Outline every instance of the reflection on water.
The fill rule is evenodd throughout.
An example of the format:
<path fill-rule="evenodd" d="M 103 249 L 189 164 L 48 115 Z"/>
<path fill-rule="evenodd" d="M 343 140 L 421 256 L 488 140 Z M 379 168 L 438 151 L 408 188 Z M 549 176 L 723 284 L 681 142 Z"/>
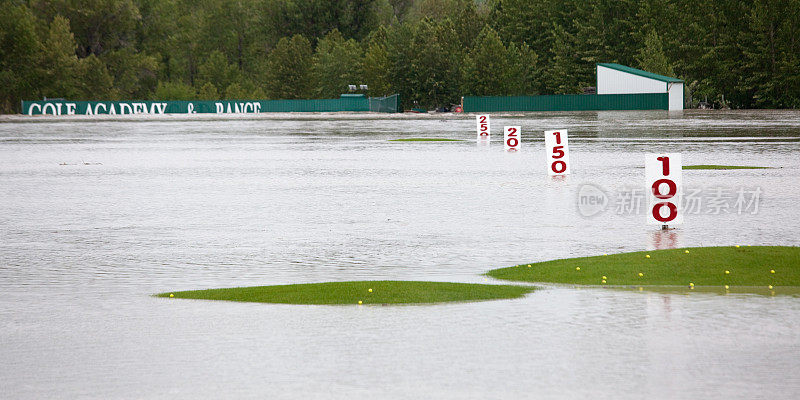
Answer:
<path fill-rule="evenodd" d="M 669 249 L 684 247 L 679 242 L 681 231 L 674 228 L 670 228 L 666 230 L 655 230 L 650 233 L 652 243 L 650 247 L 652 249 L 658 250 Z"/>
<path fill-rule="evenodd" d="M 786 287 L 755 295 L 710 288 L 668 288 L 649 291 L 547 286 L 521 300 L 411 307 L 324 307 L 172 301 L 148 296 L 166 290 L 357 279 L 420 279 L 483 282 L 482 273 L 492 268 L 550 259 L 672 247 L 743 244 L 798 245 L 800 113 L 794 111 L 644 112 L 506 114 L 493 116 L 493 126 L 520 125 L 528 133 L 518 154 L 504 153 L 498 128 L 489 147 L 476 146 L 473 116 L 410 118 L 403 116 L 316 115 L 190 120 L 184 118 L 90 122 L 8 118 L 0 126 L 0 344 L 0 398 L 84 397 L 153 398 L 278 397 L 373 398 L 623 398 L 798 397 L 800 300 Z M 644 213 L 629 213 L 612 197 L 591 213 L 580 213 L 577 195 L 588 184 L 609 195 L 643 181 L 644 152 L 681 152 L 686 164 L 745 164 L 777 167 L 769 170 L 684 171 L 686 187 L 759 187 L 764 191 L 758 213 L 687 214 L 685 225 L 666 232 L 646 223 Z M 569 128 L 573 174 L 561 180 L 547 177 L 543 139 L 534 132 Z M 454 138 L 465 142 L 389 142 L 403 136 Z"/>

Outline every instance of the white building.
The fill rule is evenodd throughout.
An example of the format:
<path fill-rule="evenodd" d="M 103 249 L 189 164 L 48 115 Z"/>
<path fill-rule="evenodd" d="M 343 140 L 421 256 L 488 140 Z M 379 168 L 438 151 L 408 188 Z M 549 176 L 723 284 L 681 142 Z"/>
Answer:
<path fill-rule="evenodd" d="M 646 93 L 668 93 L 669 103 L 668 110 L 682 110 L 684 103 L 684 81 L 679 79 L 656 74 L 614 63 L 598 63 L 597 68 L 597 94 L 623 94 Z"/>

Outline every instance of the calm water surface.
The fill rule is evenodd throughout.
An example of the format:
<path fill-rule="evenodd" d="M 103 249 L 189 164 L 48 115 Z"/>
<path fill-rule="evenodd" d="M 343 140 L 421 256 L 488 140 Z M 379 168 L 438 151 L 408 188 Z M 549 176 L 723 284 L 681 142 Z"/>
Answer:
<path fill-rule="evenodd" d="M 388 307 L 270 305 L 159 299 L 149 295 L 169 290 L 363 279 L 486 281 L 481 274 L 493 268 L 549 259 L 658 248 L 743 244 L 800 245 L 800 111 L 688 112 L 564 113 L 493 116 L 493 145 L 476 147 L 472 116 L 382 117 L 311 115 L 245 119 L 88 121 L 5 118 L 0 130 L 0 398 L 344 398 L 610 398 L 754 398 L 797 399 L 800 392 L 800 297 L 776 290 L 774 295 L 656 292 L 546 286 L 522 299 L 490 302 Z M 644 212 L 626 212 L 624 194 L 643 182 L 645 152 L 681 152 L 684 164 L 740 164 L 776 167 L 768 170 L 684 171 L 684 184 L 702 191 L 704 202 L 681 228 L 664 234 L 645 224 Z M 561 182 L 547 178 L 541 130 L 569 128 L 573 175 Z M 589 219 L 577 207 L 579 189 L 588 184 L 607 194 L 608 208 Z M 523 126 L 522 152 L 504 154 L 501 138 L 503 124 Z M 751 194 L 758 189 L 758 201 L 740 213 L 733 207 L 739 189 Z M 403 136 L 466 139 L 462 142 L 390 142 Z M 716 191 L 729 207 L 709 212 Z"/>

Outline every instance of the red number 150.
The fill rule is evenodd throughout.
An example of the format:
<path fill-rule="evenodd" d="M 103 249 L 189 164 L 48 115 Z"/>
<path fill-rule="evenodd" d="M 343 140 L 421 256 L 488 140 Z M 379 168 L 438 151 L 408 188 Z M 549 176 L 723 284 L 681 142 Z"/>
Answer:
<path fill-rule="evenodd" d="M 563 173 L 566 169 L 566 163 L 561 160 L 557 160 L 552 163 L 551 166 L 552 171 L 556 173 Z M 552 158 L 559 159 L 564 157 L 563 146 L 553 146 L 553 153 Z M 556 139 L 556 144 L 561 144 L 560 136 L 560 132 L 552 132 Z"/>

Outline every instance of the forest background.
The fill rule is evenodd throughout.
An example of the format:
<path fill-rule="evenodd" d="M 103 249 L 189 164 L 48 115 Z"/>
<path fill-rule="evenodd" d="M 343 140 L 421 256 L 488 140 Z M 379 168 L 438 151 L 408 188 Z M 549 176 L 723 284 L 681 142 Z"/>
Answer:
<path fill-rule="evenodd" d="M 183 100 L 336 98 L 351 85 L 368 85 L 367 95 L 378 96 L 400 93 L 405 109 L 415 105 L 431 108 L 458 103 L 463 95 L 577 94 L 595 85 L 595 63 L 614 62 L 685 80 L 689 107 L 705 101 L 716 107 L 745 108 L 800 108 L 800 0 L 295 0 L 70 0 L 40 1 L 0 0 L 0 113 L 19 112 L 20 100 L 63 98 L 70 100 Z"/>

